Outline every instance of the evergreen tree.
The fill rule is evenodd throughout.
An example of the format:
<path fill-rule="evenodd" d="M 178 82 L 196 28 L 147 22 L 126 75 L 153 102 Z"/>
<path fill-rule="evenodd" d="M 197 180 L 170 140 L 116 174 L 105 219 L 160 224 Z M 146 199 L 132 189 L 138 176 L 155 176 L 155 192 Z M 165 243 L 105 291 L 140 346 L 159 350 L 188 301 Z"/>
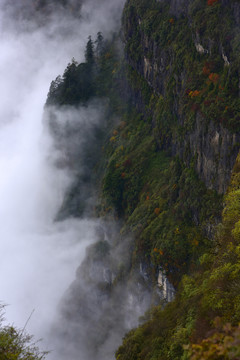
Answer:
<path fill-rule="evenodd" d="M 88 41 L 86 46 L 85 57 L 86 62 L 88 65 L 92 65 L 94 62 L 94 47 L 93 42 L 91 38 L 91 36 L 89 36 Z"/>

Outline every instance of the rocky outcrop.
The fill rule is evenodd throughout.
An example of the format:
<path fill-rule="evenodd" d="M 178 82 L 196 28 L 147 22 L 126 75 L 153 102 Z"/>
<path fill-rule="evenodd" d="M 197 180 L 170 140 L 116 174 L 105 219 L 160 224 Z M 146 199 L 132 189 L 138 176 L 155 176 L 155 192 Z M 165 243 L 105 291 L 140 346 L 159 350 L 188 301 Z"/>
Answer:
<path fill-rule="evenodd" d="M 195 168 L 201 179 L 205 183 L 208 188 L 217 190 L 220 193 L 225 193 L 230 179 L 232 169 L 234 165 L 240 146 L 240 134 L 234 134 L 229 131 L 220 124 L 217 124 L 212 121 L 208 122 L 198 113 L 196 116 L 196 121 L 193 129 L 190 133 L 186 135 L 182 143 L 176 141 L 172 148 L 175 155 L 180 155 L 188 163 L 192 157 L 196 157 Z M 189 148 L 189 152 L 185 151 Z"/>
<path fill-rule="evenodd" d="M 158 292 L 161 299 L 166 301 L 167 302 L 172 302 L 175 296 L 175 292 L 176 292 L 173 286 L 169 281 L 163 271 L 159 270 L 157 284 L 158 288 Z"/>

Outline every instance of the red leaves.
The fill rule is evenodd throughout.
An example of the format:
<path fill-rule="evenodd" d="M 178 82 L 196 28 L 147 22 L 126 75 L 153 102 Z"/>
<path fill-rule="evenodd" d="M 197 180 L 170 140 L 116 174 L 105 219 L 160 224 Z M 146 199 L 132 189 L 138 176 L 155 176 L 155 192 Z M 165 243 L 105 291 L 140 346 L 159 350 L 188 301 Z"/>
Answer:
<path fill-rule="evenodd" d="M 208 66 L 206 65 L 204 65 L 203 70 L 202 70 L 204 75 L 209 75 L 210 74 L 210 70 Z"/>
<path fill-rule="evenodd" d="M 131 167 L 132 163 L 133 162 L 129 159 L 127 159 L 123 164 L 124 167 Z"/>
<path fill-rule="evenodd" d="M 208 75 L 206 76 L 210 75 L 210 74 L 213 70 L 215 65 L 213 61 L 206 61 L 202 70 L 204 75 Z"/>
<path fill-rule="evenodd" d="M 218 0 L 207 0 L 207 4 L 208 6 L 212 6 L 216 4 L 217 2 L 218 4 Z"/>
<path fill-rule="evenodd" d="M 212 83 L 217 83 L 219 79 L 219 75 L 216 73 L 210 73 L 209 77 L 208 77 L 210 81 L 214 82 Z"/>

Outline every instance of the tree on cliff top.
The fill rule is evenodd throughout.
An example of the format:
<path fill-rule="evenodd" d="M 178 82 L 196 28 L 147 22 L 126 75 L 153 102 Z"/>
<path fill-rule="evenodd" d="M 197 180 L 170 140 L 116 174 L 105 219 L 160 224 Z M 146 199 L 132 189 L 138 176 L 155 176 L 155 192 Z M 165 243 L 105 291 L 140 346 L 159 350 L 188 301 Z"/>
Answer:
<path fill-rule="evenodd" d="M 85 59 L 87 64 L 92 65 L 94 62 L 94 47 L 93 42 L 91 36 L 89 36 L 88 41 L 86 47 L 85 55 Z"/>

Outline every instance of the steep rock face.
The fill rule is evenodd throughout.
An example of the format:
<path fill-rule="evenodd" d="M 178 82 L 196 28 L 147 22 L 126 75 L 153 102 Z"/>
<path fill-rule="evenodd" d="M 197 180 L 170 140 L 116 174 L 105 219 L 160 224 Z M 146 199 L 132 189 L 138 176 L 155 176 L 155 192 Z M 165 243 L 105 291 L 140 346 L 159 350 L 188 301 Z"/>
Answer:
<path fill-rule="evenodd" d="M 185 16 L 188 15 L 189 11 L 189 6 L 191 5 L 191 1 L 187 0 L 171 0 L 170 3 L 170 14 L 175 15 L 173 16 L 179 17 L 183 15 Z M 240 5 L 238 1 L 225 0 L 221 0 L 221 3 L 225 6 L 231 7 L 235 20 L 238 25 L 240 24 Z M 156 0 L 159 2 L 164 2 L 164 0 Z"/>
<path fill-rule="evenodd" d="M 197 64 L 196 71 L 207 66 L 206 77 L 212 75 L 208 85 L 210 94 L 210 86 L 217 88 L 219 75 L 219 71 L 229 74 L 229 81 L 232 73 L 239 78 L 238 70 L 234 69 L 238 50 L 233 46 L 239 35 L 240 4 L 236 1 L 224 0 L 217 3 L 218 8 L 222 7 L 224 11 L 228 12 L 228 19 L 224 25 L 227 33 L 224 37 L 209 29 L 210 25 L 205 23 L 199 28 L 192 23 L 199 21 L 200 11 L 206 11 L 209 16 L 215 16 L 217 21 L 220 12 L 216 15 L 214 6 L 205 5 L 206 10 L 202 10 L 203 5 L 199 1 L 191 2 L 187 0 L 171 0 L 169 5 L 163 0 L 159 0 L 159 8 L 152 6 L 152 11 L 146 18 L 144 12 L 133 2 L 129 2 L 128 12 L 125 16 L 124 27 L 127 60 L 130 65 L 148 84 L 156 98 L 161 97 L 166 102 L 171 97 L 170 105 L 167 110 L 175 123 L 171 129 L 171 140 L 162 142 L 156 137 L 160 147 L 171 149 L 173 155 L 179 155 L 187 164 L 192 159 L 196 159 L 195 168 L 199 176 L 205 183 L 208 188 L 214 189 L 220 193 L 224 193 L 230 180 L 231 171 L 239 149 L 239 141 L 238 128 L 228 125 L 229 120 L 238 113 L 239 121 L 239 110 L 235 109 L 227 114 L 228 102 L 216 116 L 207 110 L 203 114 L 202 107 L 209 107 L 214 101 L 217 106 L 217 99 L 224 102 L 222 94 L 218 95 L 216 89 L 209 101 L 201 94 L 206 93 L 206 84 L 201 91 L 195 90 L 203 81 L 199 74 L 189 71 L 181 61 L 192 57 Z M 158 25 L 157 20 L 157 11 L 160 15 L 166 13 L 164 21 L 174 27 L 178 20 L 182 22 L 179 31 L 185 28 L 181 41 L 183 49 L 170 38 L 167 42 L 163 36 L 168 36 L 169 28 L 157 30 Z M 186 105 L 187 101 L 191 110 L 191 125 L 187 124 Z M 140 94 L 136 90 L 136 106 L 140 103 Z M 237 92 L 235 88 L 235 93 L 231 90 L 228 96 L 237 98 Z M 155 115 L 153 113 L 153 127 L 156 127 Z M 165 121 L 164 128 L 170 126 L 169 121 Z M 217 80 L 211 80 L 215 75 Z M 198 97 L 202 96 L 201 102 Z M 139 105 L 141 111 L 143 106 Z"/>
<path fill-rule="evenodd" d="M 167 302 L 169 302 L 173 301 L 175 294 L 175 290 L 171 283 L 168 280 L 164 272 L 160 271 L 159 270 L 157 283 L 158 287 L 158 291 L 160 292 L 160 297 Z"/>
<path fill-rule="evenodd" d="M 230 132 L 220 124 L 216 124 L 213 122 L 206 123 L 205 119 L 198 113 L 196 116 L 196 120 L 194 128 L 183 140 L 183 144 L 176 142 L 173 146 L 173 153 L 180 156 L 187 161 L 190 161 L 192 154 L 196 157 L 195 168 L 197 172 L 208 188 L 217 190 L 219 192 L 224 194 L 227 189 L 228 183 L 231 175 L 231 171 L 233 167 L 239 150 L 240 142 L 240 134 L 234 134 Z M 189 149 L 189 153 L 186 154 L 186 149 Z"/>

